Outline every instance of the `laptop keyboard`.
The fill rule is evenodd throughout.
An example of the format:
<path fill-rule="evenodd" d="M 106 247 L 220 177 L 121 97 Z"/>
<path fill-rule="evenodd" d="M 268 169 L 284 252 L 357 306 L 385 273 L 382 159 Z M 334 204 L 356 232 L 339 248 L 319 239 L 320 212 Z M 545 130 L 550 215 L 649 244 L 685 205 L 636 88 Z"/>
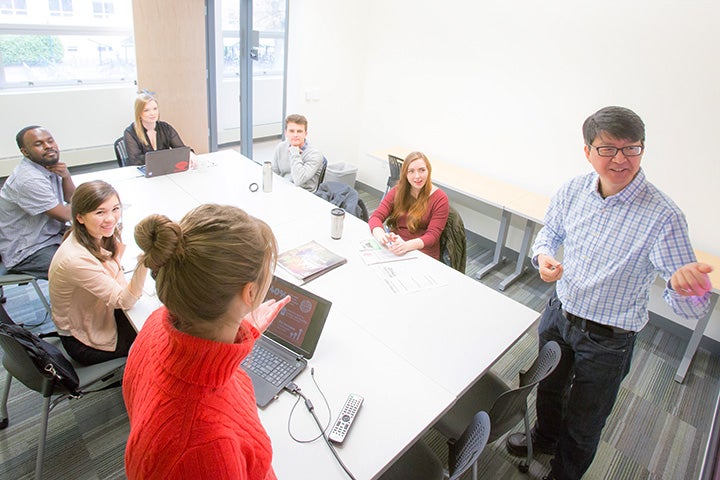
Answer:
<path fill-rule="evenodd" d="M 263 378 L 275 386 L 281 386 L 288 376 L 294 369 L 294 365 L 277 356 L 275 353 L 256 343 L 251 353 L 242 361 L 242 367 L 249 371 L 253 371 L 257 375 Z"/>

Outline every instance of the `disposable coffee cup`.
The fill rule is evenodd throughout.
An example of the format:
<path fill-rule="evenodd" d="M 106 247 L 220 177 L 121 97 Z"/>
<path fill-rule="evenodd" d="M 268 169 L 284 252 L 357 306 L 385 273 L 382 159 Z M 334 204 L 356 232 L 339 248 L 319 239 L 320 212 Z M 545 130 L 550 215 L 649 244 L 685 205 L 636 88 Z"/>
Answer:
<path fill-rule="evenodd" d="M 342 236 L 345 211 L 340 208 L 335 208 L 331 210 L 331 239 L 340 239 Z"/>

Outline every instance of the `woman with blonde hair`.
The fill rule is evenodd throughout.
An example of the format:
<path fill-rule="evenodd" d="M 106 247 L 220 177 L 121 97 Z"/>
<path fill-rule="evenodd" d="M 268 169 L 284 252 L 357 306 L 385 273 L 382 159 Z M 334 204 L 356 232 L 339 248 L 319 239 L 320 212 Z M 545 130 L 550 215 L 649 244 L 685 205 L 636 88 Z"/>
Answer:
<path fill-rule="evenodd" d="M 185 146 L 178 133 L 169 123 L 159 120 L 159 109 L 157 99 L 151 94 L 147 92 L 141 92 L 136 98 L 134 105 L 134 122 L 127 127 L 124 132 L 124 139 L 128 155 L 127 165 L 145 165 L 144 157 L 146 152 L 181 147 Z"/>
<path fill-rule="evenodd" d="M 121 266 L 121 261 L 125 247 L 120 236 L 121 204 L 117 191 L 108 183 L 99 180 L 81 184 L 74 192 L 71 205 L 72 226 L 54 256 L 49 269 L 49 291 L 52 308 L 52 316 L 63 345 L 69 355 L 79 362 L 85 364 L 94 364 L 127 355 L 136 333 L 123 311 L 132 307 L 141 296 L 148 269 L 138 263 L 128 284 Z"/>
<path fill-rule="evenodd" d="M 145 253 L 145 262 L 155 278 L 157 295 L 164 305 L 148 318 L 139 334 L 128 359 L 123 382 L 123 394 L 130 421 L 130 432 L 125 455 L 126 473 L 129 479 L 202 478 L 214 479 L 276 479 L 271 464 L 272 452 L 270 441 L 259 419 L 251 380 L 239 365 L 251 351 L 255 340 L 291 299 L 263 301 L 270 284 L 277 255 L 276 240 L 269 226 L 234 206 L 204 205 L 190 211 L 178 224 L 161 215 L 153 215 L 140 222 L 135 230 L 136 241 Z"/>
<path fill-rule="evenodd" d="M 440 249 L 439 240 L 449 214 L 449 200 L 444 192 L 432 184 L 431 179 L 432 167 L 427 157 L 422 152 L 412 152 L 405 159 L 402 165 L 399 181 L 396 186 L 390 189 L 368 221 L 371 232 L 377 241 L 397 255 L 402 255 L 413 250 L 419 250 L 436 259 L 440 259 Z"/>

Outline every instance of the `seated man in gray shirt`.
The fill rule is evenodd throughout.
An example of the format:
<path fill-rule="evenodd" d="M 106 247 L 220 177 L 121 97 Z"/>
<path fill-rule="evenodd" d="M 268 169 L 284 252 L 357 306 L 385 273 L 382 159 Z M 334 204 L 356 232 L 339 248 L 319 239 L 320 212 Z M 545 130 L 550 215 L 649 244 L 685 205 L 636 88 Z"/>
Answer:
<path fill-rule="evenodd" d="M 306 142 L 307 130 L 307 120 L 303 115 L 293 114 L 287 117 L 285 121 L 285 134 L 286 140 L 277 145 L 275 150 L 273 164 L 273 171 L 297 185 L 309 191 L 313 192 L 317 190 L 324 159 L 323 155 L 318 149 Z"/>
<path fill-rule="evenodd" d="M 48 278 L 47 272 L 53 256 L 62 240 L 66 224 L 71 218 L 69 201 L 76 189 L 66 164 L 59 162 L 59 150 L 52 135 L 44 128 L 39 126 L 30 126 L 22 129 L 15 137 L 23 157 L 20 163 L 6 181 L 0 191 L 0 257 L 10 273 L 23 273 L 44 279 Z"/>

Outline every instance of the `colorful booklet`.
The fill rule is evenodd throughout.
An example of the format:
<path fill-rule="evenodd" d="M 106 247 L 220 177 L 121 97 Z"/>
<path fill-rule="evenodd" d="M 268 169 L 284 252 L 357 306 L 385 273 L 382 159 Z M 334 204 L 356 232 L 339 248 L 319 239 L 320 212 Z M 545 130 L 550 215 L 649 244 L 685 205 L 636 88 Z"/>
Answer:
<path fill-rule="evenodd" d="M 347 259 L 336 254 L 314 241 L 305 244 L 282 253 L 278 257 L 278 264 L 287 271 L 304 284 L 333 269 L 347 263 Z"/>

